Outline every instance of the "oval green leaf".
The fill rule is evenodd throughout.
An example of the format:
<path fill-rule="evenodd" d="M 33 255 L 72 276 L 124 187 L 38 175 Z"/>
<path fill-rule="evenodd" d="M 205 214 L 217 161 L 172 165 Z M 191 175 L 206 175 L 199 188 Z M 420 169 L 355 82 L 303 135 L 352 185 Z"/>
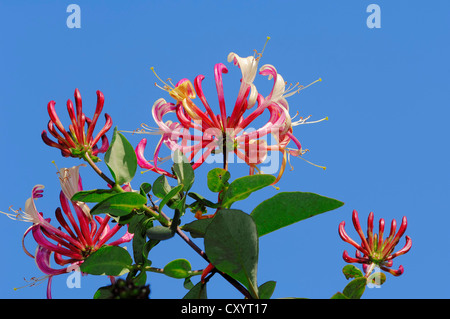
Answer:
<path fill-rule="evenodd" d="M 217 212 L 206 230 L 204 239 L 205 251 L 212 264 L 221 271 L 229 275 L 243 284 L 255 298 L 258 296 L 257 278 L 256 279 L 258 256 L 258 239 L 256 227 L 251 217 L 247 214 L 239 210 L 226 209 L 222 209 Z"/>
<path fill-rule="evenodd" d="M 234 202 L 248 198 L 250 194 L 254 192 L 270 185 L 277 179 L 274 175 L 259 174 L 255 175 L 246 176 L 239 178 L 233 181 L 226 190 L 222 198 L 222 207 L 229 208 Z"/>
<path fill-rule="evenodd" d="M 342 206 L 344 203 L 337 200 L 312 193 L 302 192 L 282 192 L 264 201 L 260 204 L 252 211 L 251 215 L 257 226 L 259 236 L 262 236 L 273 231 L 319 214 L 336 209 Z"/>
<path fill-rule="evenodd" d="M 360 299 L 364 292 L 367 283 L 367 279 L 365 277 L 361 277 L 359 278 L 353 279 L 344 289 L 342 293 L 348 298 L 353 299 Z"/>
<path fill-rule="evenodd" d="M 132 259 L 128 252 L 124 248 L 117 246 L 103 246 L 96 251 L 87 258 L 84 261 L 80 266 L 80 270 L 85 273 L 97 275 L 120 276 L 128 272 L 131 267 L 132 263 Z"/>
<path fill-rule="evenodd" d="M 207 175 L 207 185 L 209 189 L 213 192 L 219 192 L 223 189 L 228 186 L 228 181 L 230 177 L 230 173 L 226 170 L 221 168 L 215 168 L 211 170 L 210 170 Z"/>
<path fill-rule="evenodd" d="M 190 276 L 191 268 L 191 264 L 185 259 L 176 259 L 166 265 L 163 270 L 164 270 L 164 274 L 168 276 L 173 278 L 182 279 L 186 278 Z"/>
<path fill-rule="evenodd" d="M 87 203 L 97 203 L 102 201 L 108 198 L 113 195 L 117 194 L 117 191 L 113 189 L 95 189 L 93 190 L 81 191 L 74 194 L 72 198 L 70 199 L 73 201 L 79 201 Z"/>
<path fill-rule="evenodd" d="M 135 152 L 133 147 L 123 135 L 117 131 L 117 126 L 114 130 L 112 139 L 111 144 L 108 150 L 105 154 L 104 158 L 105 162 L 114 178 L 116 184 L 121 185 L 131 181 L 136 173 L 137 167 L 137 160 Z"/>
<path fill-rule="evenodd" d="M 94 206 L 91 211 L 93 215 L 102 213 L 109 214 L 113 216 L 124 216 L 129 214 L 135 209 L 141 208 L 145 205 L 147 201 L 146 197 L 143 196 L 138 193 L 130 192 L 124 192 L 111 196 Z"/>

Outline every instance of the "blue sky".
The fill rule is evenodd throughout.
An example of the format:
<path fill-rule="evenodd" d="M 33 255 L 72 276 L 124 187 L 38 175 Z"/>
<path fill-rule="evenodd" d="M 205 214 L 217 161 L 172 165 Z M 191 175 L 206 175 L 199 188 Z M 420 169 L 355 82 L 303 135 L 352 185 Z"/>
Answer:
<path fill-rule="evenodd" d="M 149 67 L 154 66 L 161 77 L 177 80 L 205 74 L 205 84 L 213 87 L 213 66 L 221 61 L 231 70 L 223 79 L 239 79 L 240 72 L 225 60 L 232 50 L 241 56 L 253 55 L 253 49 L 261 50 L 267 36 L 271 37 L 261 63 L 273 64 L 286 81 L 307 84 L 320 77 L 324 80 L 288 99 L 290 108 L 302 116 L 312 115 L 312 120 L 329 116 L 329 121 L 296 127 L 293 132 L 310 152 L 304 158 L 327 167 L 326 171 L 293 158 L 294 171 L 287 170 L 278 185 L 281 191 L 308 191 L 345 201 L 343 207 L 264 236 L 260 241 L 259 284 L 269 280 L 278 281 L 274 297 L 328 298 L 348 283 L 340 271 L 346 264 L 342 259 L 342 250 L 355 251 L 338 237 L 338 224 L 345 219 L 349 236 L 358 238 L 351 226 L 351 211 L 357 209 L 365 229 L 367 215 L 373 210 L 376 220 L 383 218 L 389 223 L 394 217 L 398 222 L 405 214 L 408 219 L 407 233 L 413 241 L 412 251 L 394 260 L 394 268 L 402 264 L 406 270 L 401 277 L 387 276 L 387 282 L 379 289 L 367 289 L 364 298 L 449 298 L 448 279 L 440 273 L 450 266 L 448 225 L 450 221 L 448 199 L 450 188 L 447 144 L 450 92 L 450 43 L 450 2 L 446 1 L 289 1 L 78 1 L 0 1 L 0 102 L 1 158 L 0 211 L 23 207 L 34 185 L 45 184 L 45 196 L 38 201 L 38 209 L 54 219 L 54 211 L 58 204 L 59 184 L 53 159 L 60 168 L 81 164 L 78 159 L 63 159 L 57 150 L 44 145 L 40 136 L 48 121 L 47 103 L 54 99 L 61 118 L 65 118 L 65 103 L 78 87 L 83 98 L 84 111 L 90 115 L 94 111 L 97 89 L 105 94 L 105 109 L 120 130 L 133 130 L 145 122 L 152 127 L 151 106 L 156 99 L 169 96 L 153 85 L 155 78 Z M 23 280 L 42 275 L 31 258 L 22 253 L 21 236 L 29 225 L 3 216 L 0 225 L 2 258 L 0 284 L 0 298 L 45 298 L 46 283 L 13 291 L 27 283 Z M 195 269 L 205 268 L 205 262 L 176 237 L 152 250 L 152 265 L 162 267 L 172 259 L 187 258 Z M 98 287 L 108 284 L 107 278 L 88 275 L 81 278 L 81 288 L 68 289 L 65 274 L 54 278 L 53 293 L 54 298 L 91 298 Z M 160 275 L 151 275 L 152 298 L 181 298 L 186 292 L 181 281 Z M 213 276 L 207 291 L 212 298 L 240 298 L 239 294 L 218 276 Z M 269 187 L 235 207 L 250 212 L 260 200 L 276 194 L 277 190 Z M 381 7 L 381 28 L 368 29 L 366 8 L 373 2 Z M 66 7 L 73 2 L 81 7 L 81 28 L 68 28 Z M 210 164 L 196 170 L 197 191 L 213 198 L 203 187 Z M 86 189 L 103 185 L 87 167 L 81 170 Z M 241 163 L 230 167 L 232 177 L 242 176 L 247 170 Z M 137 175 L 135 185 L 156 179 L 156 173 Z M 269 87 L 264 77 L 254 82 L 263 89 Z M 143 136 L 127 135 L 134 146 Z M 234 99 L 236 91 L 225 89 L 226 98 Z M 150 143 L 157 143 L 157 137 L 147 136 Z M 209 101 L 217 101 L 213 89 Z M 30 235 L 27 245 L 33 246 Z"/>

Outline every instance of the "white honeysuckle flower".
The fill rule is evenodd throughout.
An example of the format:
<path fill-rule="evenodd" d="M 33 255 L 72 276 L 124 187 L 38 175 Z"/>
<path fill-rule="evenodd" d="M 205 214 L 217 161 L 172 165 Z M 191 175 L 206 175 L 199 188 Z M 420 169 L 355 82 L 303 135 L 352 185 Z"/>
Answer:
<path fill-rule="evenodd" d="M 242 74 L 242 78 L 241 89 L 239 93 L 244 93 L 246 89 L 242 89 L 242 86 L 247 85 L 251 87 L 250 91 L 249 100 L 247 108 L 250 108 L 254 106 L 256 102 L 258 94 L 256 87 L 253 83 L 255 79 L 258 69 L 259 58 L 255 58 L 254 56 L 249 56 L 245 58 L 240 57 L 235 52 L 230 52 L 227 59 L 230 63 L 232 60 L 234 64 L 239 66 L 241 70 Z"/>
<path fill-rule="evenodd" d="M 74 166 L 70 168 L 61 168 L 57 173 L 59 176 L 60 183 L 62 191 L 67 198 L 70 199 L 78 192 L 81 190 L 80 183 L 80 177 L 79 170 L 80 166 L 87 166 L 84 164 L 79 164 L 81 165 Z M 75 203 L 80 207 L 85 214 L 90 217 L 90 209 L 86 204 L 82 202 L 76 201 Z"/>
<path fill-rule="evenodd" d="M 36 208 L 34 201 L 36 199 L 42 197 L 44 186 L 42 185 L 35 185 L 32 190 L 32 196 L 26 200 L 25 206 L 25 210 L 19 209 L 20 210 L 15 210 L 10 207 L 9 210 L 15 213 L 10 213 L 0 212 L 2 213 L 11 219 L 16 220 L 27 222 L 30 222 L 34 224 L 38 224 L 43 220 Z"/>
<path fill-rule="evenodd" d="M 79 179 L 80 181 L 79 168 L 81 166 L 87 166 L 84 164 L 79 164 L 81 165 L 74 166 L 70 168 L 61 168 L 57 173 L 59 177 L 61 188 L 65 196 L 69 199 L 71 199 L 75 193 L 79 192 Z"/>

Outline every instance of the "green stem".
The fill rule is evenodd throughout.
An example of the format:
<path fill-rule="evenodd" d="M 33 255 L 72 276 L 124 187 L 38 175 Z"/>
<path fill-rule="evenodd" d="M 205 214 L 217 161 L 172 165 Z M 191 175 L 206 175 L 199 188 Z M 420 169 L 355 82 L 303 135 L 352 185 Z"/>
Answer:
<path fill-rule="evenodd" d="M 168 227 L 170 224 L 169 220 L 166 216 L 161 213 L 162 214 L 158 214 L 157 212 L 145 205 L 144 204 L 143 208 L 145 212 L 149 214 L 153 217 L 157 219 L 162 225 Z"/>
<path fill-rule="evenodd" d="M 105 175 L 100 169 L 94 162 L 91 158 L 88 153 L 84 153 L 83 158 L 94 170 L 94 171 L 112 187 L 115 187 L 115 188 L 116 190 L 121 189 L 119 190 L 123 191 L 121 187 L 116 187 L 115 186 L 115 182 Z"/>

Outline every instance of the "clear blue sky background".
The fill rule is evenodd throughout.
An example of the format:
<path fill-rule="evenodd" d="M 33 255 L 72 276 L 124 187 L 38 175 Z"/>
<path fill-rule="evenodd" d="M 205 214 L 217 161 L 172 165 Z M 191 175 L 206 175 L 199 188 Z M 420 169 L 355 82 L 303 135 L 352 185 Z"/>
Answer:
<path fill-rule="evenodd" d="M 326 172 L 294 157 L 294 171 L 287 171 L 278 185 L 281 191 L 310 191 L 341 200 L 346 204 L 337 210 L 307 220 L 260 238 L 259 284 L 269 280 L 278 281 L 274 297 L 328 298 L 347 284 L 342 272 L 344 248 L 353 254 L 354 250 L 338 237 L 338 224 L 345 219 L 349 236 L 358 239 L 351 225 L 351 211 L 359 210 L 364 230 L 368 213 L 373 210 L 376 220 L 383 217 L 389 225 L 392 218 L 409 217 L 407 233 L 414 243 L 411 252 L 394 260 L 394 267 L 404 265 L 405 273 L 399 277 L 387 276 L 387 282 L 379 289 L 367 289 L 364 298 L 448 298 L 449 278 L 442 273 L 450 266 L 449 204 L 448 126 L 450 99 L 450 1 L 236 1 L 75 1 L 81 8 L 81 29 L 69 29 L 66 25 L 68 1 L 1 1 L 0 5 L 0 131 L 1 158 L 0 210 L 23 207 L 34 185 L 45 184 L 45 196 L 37 202 L 38 209 L 55 221 L 54 211 L 59 205 L 59 185 L 52 159 L 61 168 L 82 163 L 76 159 L 65 159 L 41 141 L 40 135 L 48 120 L 46 104 L 55 99 L 58 113 L 66 124 L 65 104 L 77 87 L 81 90 L 85 114 L 93 115 L 98 88 L 105 94 L 105 110 L 120 130 L 133 130 L 144 122 L 154 127 L 150 108 L 155 100 L 169 95 L 153 86 L 155 79 L 149 67 L 154 66 L 162 77 L 177 80 L 205 74 L 204 86 L 210 87 L 209 102 L 218 109 L 213 80 L 214 63 L 225 63 L 231 72 L 223 80 L 239 79 L 240 71 L 225 60 L 231 50 L 242 56 L 253 55 L 253 49 L 261 50 L 267 36 L 271 37 L 261 63 L 273 64 L 287 82 L 307 84 L 320 77 L 324 80 L 289 99 L 291 109 L 316 120 L 328 115 L 330 121 L 295 128 L 294 133 L 311 152 L 304 158 L 327 167 Z M 24 279 L 42 275 L 32 260 L 22 252 L 21 237 L 29 224 L 0 217 L 1 273 L 0 298 L 45 298 L 46 282 L 36 287 L 12 290 L 25 284 Z M 150 257 L 157 268 L 176 258 L 187 258 L 195 269 L 205 268 L 205 262 L 176 237 L 155 247 Z M 86 276 L 81 278 L 81 288 L 66 288 L 66 274 L 54 278 L 53 293 L 54 298 L 91 298 L 98 287 L 109 283 L 106 277 Z M 181 298 L 186 292 L 181 281 L 161 275 L 149 275 L 153 298 Z M 240 294 L 216 275 L 207 287 L 211 298 L 241 298 Z M 263 199 L 278 192 L 271 187 L 234 206 L 249 212 Z M 381 7 L 381 29 L 368 29 L 366 7 L 373 2 Z M 102 187 L 102 182 L 85 167 L 81 172 L 87 189 Z M 213 194 L 201 189 L 211 165 L 197 169 L 197 190 L 214 200 Z M 138 174 L 133 187 L 156 178 L 155 173 Z M 232 177 L 242 176 L 247 170 L 242 164 L 231 166 Z M 225 88 L 226 99 L 233 102 L 237 91 Z M 263 91 L 270 83 L 263 77 L 257 80 Z M 128 135 L 131 144 L 136 145 L 142 136 Z M 157 137 L 150 137 L 148 155 Z M 29 236 L 26 247 L 34 245 Z"/>

